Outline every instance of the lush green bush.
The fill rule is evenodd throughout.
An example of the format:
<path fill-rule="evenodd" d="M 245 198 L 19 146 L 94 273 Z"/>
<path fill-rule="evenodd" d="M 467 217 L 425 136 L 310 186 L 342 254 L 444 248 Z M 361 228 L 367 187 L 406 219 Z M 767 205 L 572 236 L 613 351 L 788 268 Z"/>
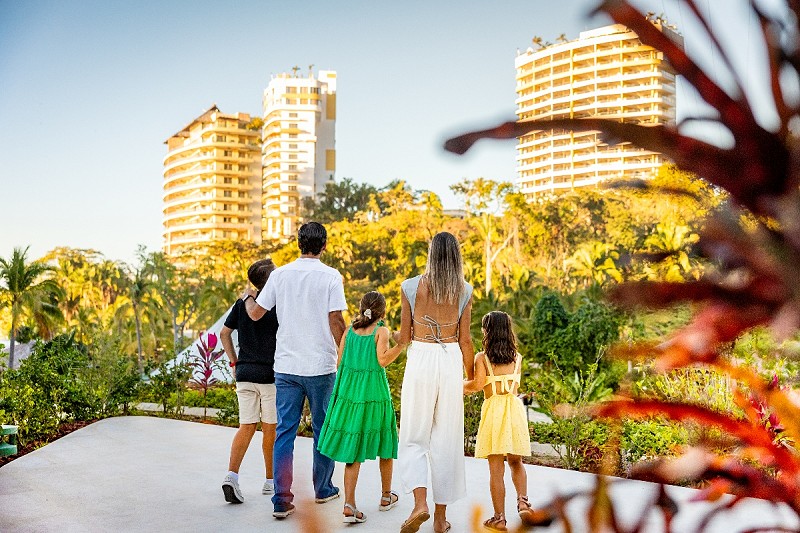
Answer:
<path fill-rule="evenodd" d="M 134 400 L 139 380 L 138 374 L 131 372 L 129 362 L 118 358 L 113 366 L 106 365 L 103 358 L 95 357 L 88 346 L 76 342 L 72 335 L 61 335 L 49 342 L 38 342 L 29 357 L 22 362 L 19 369 L 6 371 L 0 374 L 0 410 L 5 411 L 4 420 L 19 426 L 19 439 L 23 443 L 47 439 L 58 430 L 60 423 L 80 420 L 89 420 L 118 412 L 120 405 L 125 406 Z"/>
<path fill-rule="evenodd" d="M 208 389 L 207 395 L 204 400 L 202 391 L 194 389 L 187 390 L 183 395 L 182 405 L 189 407 L 204 407 L 204 401 L 207 402 L 207 407 L 220 409 L 228 407 L 232 404 L 238 405 L 235 386 L 229 385 L 217 385 Z M 175 406 L 178 400 L 177 393 L 170 394 L 170 404 Z"/>
<path fill-rule="evenodd" d="M 583 415 L 575 414 L 574 416 L 555 418 L 552 423 L 540 422 L 530 424 L 531 439 L 535 442 L 551 444 L 559 455 L 563 467 L 576 470 L 595 471 L 599 469 L 602 454 L 609 441 L 609 429 L 607 425 Z"/>
<path fill-rule="evenodd" d="M 164 413 L 172 412 L 177 414 L 182 408 L 188 380 L 191 374 L 191 369 L 184 365 L 171 365 L 164 362 L 148 372 L 149 380 L 143 387 L 141 399 L 161 404 Z"/>
<path fill-rule="evenodd" d="M 544 295 L 535 306 L 533 320 L 528 328 L 519 328 L 520 350 L 524 357 L 523 389 L 538 395 L 547 395 L 551 403 L 576 403 L 581 395 L 584 402 L 601 400 L 609 395 L 618 385 L 623 370 L 622 366 L 602 357 L 607 347 L 619 338 L 622 317 L 607 306 L 584 297 L 574 314 L 567 311 L 556 294 L 551 292 Z"/>
<path fill-rule="evenodd" d="M 636 378 L 632 384 L 632 393 L 636 398 L 655 399 L 670 402 L 683 402 L 703 406 L 721 413 L 733 413 L 739 416 L 742 412 L 735 402 L 729 377 L 711 368 L 688 367 L 674 370 L 661 374 L 644 373 Z"/>
<path fill-rule="evenodd" d="M 559 455 L 563 467 L 577 470 L 598 471 L 603 452 L 609 452 L 612 444 L 611 429 L 605 422 L 590 419 L 579 414 L 569 417 L 555 418 L 552 423 L 540 422 L 530 424 L 531 438 L 535 442 L 551 444 Z M 621 434 L 619 438 L 619 453 L 623 462 L 628 465 L 640 461 L 658 457 L 676 455 L 682 447 L 692 440 L 692 432 L 681 424 L 657 419 L 649 420 L 627 420 L 623 422 Z"/>
<path fill-rule="evenodd" d="M 642 460 L 651 459 L 656 457 L 677 455 L 678 450 L 688 442 L 689 432 L 683 425 L 659 419 L 649 420 L 629 420 L 624 422 L 620 441 L 624 462 L 631 464 Z"/>

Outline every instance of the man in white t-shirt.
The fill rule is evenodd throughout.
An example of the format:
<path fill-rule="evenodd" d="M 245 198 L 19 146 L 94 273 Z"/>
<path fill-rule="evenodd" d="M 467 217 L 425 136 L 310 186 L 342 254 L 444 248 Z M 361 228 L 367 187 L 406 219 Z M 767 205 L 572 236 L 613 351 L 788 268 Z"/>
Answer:
<path fill-rule="evenodd" d="M 320 261 L 320 255 L 326 249 L 327 233 L 324 227 L 316 222 L 309 222 L 299 227 L 298 242 L 301 253 L 300 258 L 273 271 L 264 288 L 257 297 L 252 289 L 248 289 L 243 296 L 248 315 L 254 320 L 259 320 L 269 309 L 276 308 L 278 327 L 274 367 L 278 421 L 273 455 L 275 491 L 273 499 L 275 518 L 285 518 L 294 512 L 292 485 L 294 443 L 305 399 L 309 400 L 314 440 L 313 481 L 317 503 L 323 503 L 339 497 L 339 490 L 331 481 L 335 463 L 317 450 L 317 442 L 324 420 L 335 380 L 337 364 L 337 347 L 346 328 L 342 312 L 347 308 L 341 273 Z"/>

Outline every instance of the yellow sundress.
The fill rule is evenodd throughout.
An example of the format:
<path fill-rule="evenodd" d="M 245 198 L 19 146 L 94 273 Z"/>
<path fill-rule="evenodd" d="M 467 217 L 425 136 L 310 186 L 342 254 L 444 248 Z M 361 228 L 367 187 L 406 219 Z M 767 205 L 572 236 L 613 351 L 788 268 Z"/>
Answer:
<path fill-rule="evenodd" d="M 485 354 L 486 364 L 488 372 L 486 385 L 491 387 L 492 395 L 484 400 L 481 411 L 481 418 L 476 438 L 475 457 L 480 458 L 498 454 L 503 455 L 509 454 L 527 456 L 531 455 L 530 437 L 525 406 L 514 393 L 521 380 L 521 356 L 518 355 L 514 373 L 494 376 L 492 366 Z"/>

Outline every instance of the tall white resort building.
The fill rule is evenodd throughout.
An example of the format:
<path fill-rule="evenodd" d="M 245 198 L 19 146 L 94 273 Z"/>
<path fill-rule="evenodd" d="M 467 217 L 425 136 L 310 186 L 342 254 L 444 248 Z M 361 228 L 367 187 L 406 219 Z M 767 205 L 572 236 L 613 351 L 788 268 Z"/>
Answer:
<path fill-rule="evenodd" d="M 298 74 L 296 67 L 292 74 L 284 73 L 273 76 L 263 94 L 262 167 L 262 236 L 265 241 L 274 239 L 285 240 L 296 234 L 301 217 L 301 209 L 304 198 L 313 197 L 324 191 L 327 183 L 335 179 L 336 72 L 321 70 L 315 75 L 310 67 L 307 75 Z"/>
<path fill-rule="evenodd" d="M 517 121 L 596 117 L 646 125 L 675 124 L 676 96 L 676 74 L 661 52 L 641 43 L 636 33 L 624 26 L 615 24 L 580 33 L 579 39 L 558 43 L 533 52 L 531 48 L 515 57 Z M 598 132 L 573 132 L 561 130 L 540 130 L 519 138 L 517 148 L 517 186 L 529 199 L 581 187 L 594 186 L 613 177 L 650 178 L 665 161 L 660 153 L 635 148 L 631 143 L 604 144 Z M 653 24 L 682 47 L 682 38 L 670 28 L 660 23 Z"/>

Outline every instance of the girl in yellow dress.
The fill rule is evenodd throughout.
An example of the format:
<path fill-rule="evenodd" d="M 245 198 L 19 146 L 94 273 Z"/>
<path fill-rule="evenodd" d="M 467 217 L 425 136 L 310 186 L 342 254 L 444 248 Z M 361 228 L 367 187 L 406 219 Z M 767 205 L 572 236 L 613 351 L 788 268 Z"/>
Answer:
<path fill-rule="evenodd" d="M 484 527 L 493 531 L 507 531 L 505 511 L 504 461 L 508 462 L 517 495 L 517 510 L 523 523 L 530 524 L 535 517 L 527 498 L 527 474 L 520 458 L 531 454 L 527 415 L 522 401 L 517 396 L 521 375 L 521 356 L 517 352 L 511 317 L 503 311 L 492 311 L 482 318 L 483 351 L 476 354 L 474 379 L 464 383 L 464 393 L 469 394 L 483 389 L 484 396 L 479 427 L 476 440 L 475 457 L 488 459 L 490 474 L 490 489 L 495 515 L 483 523 Z"/>

